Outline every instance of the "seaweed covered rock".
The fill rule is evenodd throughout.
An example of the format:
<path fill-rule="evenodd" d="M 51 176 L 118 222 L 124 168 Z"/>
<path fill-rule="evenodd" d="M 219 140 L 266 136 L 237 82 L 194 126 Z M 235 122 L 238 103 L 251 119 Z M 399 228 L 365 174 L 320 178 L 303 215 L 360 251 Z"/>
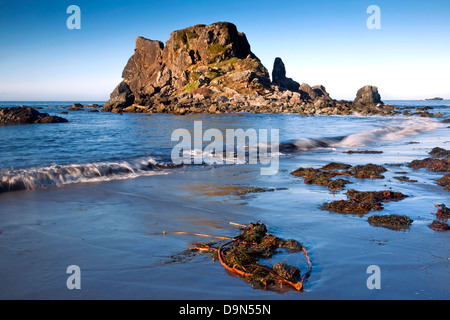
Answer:
<path fill-rule="evenodd" d="M 403 215 L 398 215 L 393 214 L 389 215 L 374 215 L 368 218 L 368 221 L 372 226 L 388 228 L 388 229 L 397 230 L 407 229 L 413 221 L 413 220 L 408 217 Z"/>
<path fill-rule="evenodd" d="M 370 164 L 353 166 L 343 163 L 332 162 L 319 169 L 311 168 L 303 168 L 301 167 L 291 172 L 292 175 L 304 178 L 304 183 L 309 184 L 315 184 L 327 187 L 332 191 L 342 189 L 346 184 L 353 183 L 350 181 L 342 178 L 332 179 L 338 176 L 348 176 L 360 179 L 381 179 L 385 177 L 380 174 L 388 170 L 380 165 Z"/>
<path fill-rule="evenodd" d="M 383 173 L 387 171 L 387 169 L 380 165 L 369 163 L 370 164 L 360 165 L 354 166 L 354 167 L 350 169 L 350 174 L 355 177 L 357 178 L 364 179 L 382 179 L 385 177 L 384 176 L 380 174 Z"/>
<path fill-rule="evenodd" d="M 446 223 L 441 221 L 435 220 L 429 225 L 429 229 L 430 228 L 435 231 L 448 231 L 450 230 L 450 226 Z"/>
<path fill-rule="evenodd" d="M 439 179 L 437 179 L 437 184 L 445 188 L 445 190 L 450 191 L 450 174 L 446 174 Z"/>
<path fill-rule="evenodd" d="M 450 150 L 447 150 L 439 147 L 435 147 L 428 153 L 431 155 L 435 157 L 436 157 L 440 158 L 445 157 L 450 155 Z"/>
<path fill-rule="evenodd" d="M 371 211 L 379 211 L 383 209 L 383 203 L 391 201 L 398 201 L 403 199 L 407 196 L 399 192 L 393 192 L 388 190 L 380 191 L 358 191 L 351 189 L 346 192 L 348 200 L 338 200 L 327 203 L 324 204 L 322 208 L 329 211 L 347 214 L 358 214 L 363 215 L 368 213 Z"/>
<path fill-rule="evenodd" d="M 319 169 L 309 168 L 299 168 L 294 171 L 290 173 L 295 176 L 305 178 L 304 183 L 309 184 L 315 184 L 327 187 L 327 188 L 332 190 L 341 189 L 351 181 L 339 178 L 337 179 L 332 179 L 341 173 L 335 172 L 330 172 Z"/>
<path fill-rule="evenodd" d="M 437 204 L 435 205 L 437 209 L 436 213 L 435 213 L 437 218 L 441 220 L 446 221 L 450 218 L 450 208 L 446 207 L 446 205 L 444 204 Z"/>
<path fill-rule="evenodd" d="M 415 169 L 425 168 L 430 171 L 437 172 L 450 172 L 450 155 L 445 156 L 447 157 L 441 159 L 435 158 L 426 158 L 422 160 L 414 160 L 407 165 Z"/>

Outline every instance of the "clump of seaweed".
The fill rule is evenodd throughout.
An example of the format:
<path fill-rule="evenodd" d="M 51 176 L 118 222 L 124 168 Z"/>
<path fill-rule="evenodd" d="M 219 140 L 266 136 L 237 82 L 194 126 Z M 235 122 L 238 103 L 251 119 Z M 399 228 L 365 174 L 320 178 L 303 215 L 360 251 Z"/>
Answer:
<path fill-rule="evenodd" d="M 383 151 L 369 150 L 349 150 L 344 152 L 344 153 L 351 154 L 379 154 L 383 153 Z"/>
<path fill-rule="evenodd" d="M 450 230 L 450 226 L 446 223 L 441 221 L 435 220 L 428 226 L 433 230 L 436 231 L 446 231 Z"/>
<path fill-rule="evenodd" d="M 446 221 L 450 218 L 450 208 L 448 208 L 444 205 L 446 204 L 435 204 L 435 206 L 437 209 L 436 213 L 435 213 L 437 218 L 441 220 Z"/>
<path fill-rule="evenodd" d="M 242 277 L 253 285 L 260 286 L 266 289 L 272 288 L 277 285 L 280 286 L 286 285 L 298 291 L 302 290 L 304 282 L 311 272 L 311 264 L 306 250 L 300 242 L 292 239 L 286 240 L 269 234 L 265 225 L 258 222 L 243 227 L 241 233 L 231 240 L 221 245 L 217 248 L 210 246 L 199 246 L 197 243 L 191 250 L 207 251 L 212 252 L 214 256 L 218 258 L 221 264 L 229 271 Z M 302 276 L 299 268 L 285 263 L 276 263 L 272 267 L 260 264 L 258 260 L 270 258 L 281 250 L 279 249 L 284 249 L 290 253 L 294 253 L 303 252 L 307 258 L 308 264 L 308 271 Z"/>
<path fill-rule="evenodd" d="M 368 218 L 368 221 L 372 226 L 388 228 L 388 229 L 397 230 L 408 229 L 413 220 L 408 217 L 404 215 L 399 215 L 391 214 L 389 215 L 374 215 Z"/>
<path fill-rule="evenodd" d="M 382 179 L 385 177 L 384 176 L 380 174 L 383 173 L 387 171 L 387 169 L 380 165 L 369 163 L 370 164 L 363 165 L 359 165 L 352 168 L 350 170 L 351 175 L 357 178 L 362 179 Z"/>
<path fill-rule="evenodd" d="M 329 189 L 333 192 L 335 190 L 341 189 L 347 184 L 352 182 L 347 180 L 338 178 L 339 179 L 332 179 L 341 173 L 333 171 L 332 172 L 326 171 L 319 169 L 309 168 L 303 169 L 305 168 L 300 168 L 290 173 L 295 176 L 305 178 L 304 183 L 309 184 L 315 184 L 327 187 Z"/>
<path fill-rule="evenodd" d="M 393 177 L 394 179 L 404 182 L 408 182 L 412 183 L 417 182 L 417 180 L 413 180 L 406 176 L 397 176 Z"/>
<path fill-rule="evenodd" d="M 351 181 L 340 178 L 332 179 L 338 176 L 348 176 L 360 179 L 382 179 L 385 177 L 380 174 L 387 171 L 387 169 L 380 165 L 373 164 L 371 163 L 363 165 L 352 166 L 344 163 L 332 162 L 326 165 L 325 165 L 319 169 L 311 168 L 299 168 L 291 172 L 292 175 L 305 178 L 304 183 L 309 184 L 315 184 L 327 187 L 332 193 L 336 190 L 339 190 L 344 188 L 346 184 L 352 183 Z"/>
<path fill-rule="evenodd" d="M 444 176 L 439 179 L 437 179 L 437 184 L 444 187 L 446 191 L 450 191 L 450 174 L 445 174 Z"/>
<path fill-rule="evenodd" d="M 346 192 L 348 200 L 341 200 L 325 203 L 322 208 L 329 211 L 347 214 L 358 214 L 363 215 L 368 213 L 371 211 L 379 211 L 383 209 L 383 202 L 398 201 L 403 199 L 407 196 L 399 192 L 392 192 L 388 190 L 380 191 L 370 191 L 364 192 L 351 189 Z"/>
<path fill-rule="evenodd" d="M 445 157 L 450 155 L 450 150 L 447 150 L 439 147 L 435 147 L 428 153 L 431 155 L 435 157 L 436 157 L 440 158 Z"/>
<path fill-rule="evenodd" d="M 450 172 L 450 156 L 446 156 L 446 157 L 441 159 L 433 158 L 426 158 L 422 160 L 414 160 L 408 164 L 408 166 L 414 168 L 414 169 L 425 168 L 430 171 L 437 172 Z"/>
<path fill-rule="evenodd" d="M 336 162 L 332 162 L 325 165 L 320 169 L 325 170 L 347 170 L 351 168 L 352 166 L 348 164 Z"/>

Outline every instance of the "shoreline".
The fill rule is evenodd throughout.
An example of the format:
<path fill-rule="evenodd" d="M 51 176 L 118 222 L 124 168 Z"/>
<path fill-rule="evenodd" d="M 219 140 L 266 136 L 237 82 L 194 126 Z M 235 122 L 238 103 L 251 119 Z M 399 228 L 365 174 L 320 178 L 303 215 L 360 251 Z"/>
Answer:
<path fill-rule="evenodd" d="M 368 216 L 343 215 L 322 210 L 318 206 L 326 199 L 342 198 L 342 193 L 331 194 L 326 188 L 299 184 L 290 175 L 289 170 L 298 165 L 298 158 L 283 161 L 280 174 L 266 177 L 259 176 L 257 167 L 248 165 L 216 167 L 190 172 L 97 183 L 69 185 L 64 187 L 3 194 L 1 200 L 5 213 L 0 218 L 2 244 L 0 251 L 3 261 L 7 261 L 0 273 L 0 278 L 7 280 L 1 299 L 170 299 L 191 300 L 193 293 L 197 299 L 283 299 L 446 299 L 449 290 L 441 279 L 450 265 L 446 256 L 448 232 L 437 232 L 427 228 L 426 199 L 436 195 L 436 190 L 420 184 L 413 188 L 397 181 L 395 189 L 410 194 L 409 198 L 397 203 L 387 204 L 384 213 L 397 212 L 397 208 L 421 210 L 423 214 L 414 213 L 414 222 L 409 231 L 395 231 L 371 226 L 366 220 Z M 270 291 L 256 290 L 245 281 L 226 272 L 220 264 L 203 255 L 184 256 L 183 252 L 194 242 L 206 240 L 192 235 L 173 235 L 164 233 L 183 231 L 231 237 L 238 232 L 229 222 L 247 224 L 257 221 L 266 223 L 270 232 L 300 241 L 309 251 L 313 265 L 312 272 L 302 293 L 289 291 L 282 294 Z M 282 189 L 271 192 L 237 195 L 220 192 L 222 186 L 238 184 Z M 367 277 L 366 267 L 374 264 L 380 265 L 383 272 L 382 290 L 368 290 L 365 285 Z M 81 290 L 68 290 L 65 285 L 66 278 L 65 268 L 71 264 L 79 265 L 82 273 Z M 360 188 L 383 188 L 384 181 L 359 181 Z M 338 155 L 341 160 L 367 161 L 367 155 Z M 314 161 L 314 152 L 308 152 L 301 157 L 305 163 L 324 163 L 323 159 Z M 300 257 L 294 255 L 288 262 L 303 266 Z M 441 190 L 442 202 L 447 195 Z"/>

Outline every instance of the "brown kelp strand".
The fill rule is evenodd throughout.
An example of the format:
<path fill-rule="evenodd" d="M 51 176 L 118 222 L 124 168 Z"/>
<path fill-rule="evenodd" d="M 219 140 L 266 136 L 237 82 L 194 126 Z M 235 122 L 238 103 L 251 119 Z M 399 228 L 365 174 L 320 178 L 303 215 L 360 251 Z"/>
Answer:
<path fill-rule="evenodd" d="M 189 250 L 197 250 L 201 252 L 212 252 L 212 257 L 218 259 L 224 268 L 232 273 L 241 277 L 253 285 L 265 289 L 273 289 L 290 288 L 298 291 L 302 290 L 304 281 L 308 278 L 312 268 L 308 253 L 301 243 L 296 240 L 290 239 L 286 240 L 268 233 L 265 225 L 258 222 L 241 228 L 241 233 L 228 242 L 224 243 L 217 247 L 217 243 L 211 243 L 207 245 L 202 245 L 197 243 Z M 308 269 L 302 277 L 301 270 L 296 266 L 289 265 L 284 262 L 280 263 L 276 263 L 272 266 L 262 265 L 258 260 L 270 258 L 284 249 L 287 253 L 298 253 L 302 252 L 306 257 L 308 264 Z"/>

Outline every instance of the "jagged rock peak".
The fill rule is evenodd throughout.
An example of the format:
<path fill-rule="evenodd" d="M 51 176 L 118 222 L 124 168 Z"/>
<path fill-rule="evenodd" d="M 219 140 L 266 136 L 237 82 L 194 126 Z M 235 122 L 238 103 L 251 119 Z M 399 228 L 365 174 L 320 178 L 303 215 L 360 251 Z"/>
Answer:
<path fill-rule="evenodd" d="M 275 59 L 272 74 L 272 83 L 280 87 L 291 91 L 298 92 L 300 84 L 293 80 L 294 79 L 288 78 L 286 76 L 286 69 L 284 64 L 281 58 L 277 57 Z"/>

